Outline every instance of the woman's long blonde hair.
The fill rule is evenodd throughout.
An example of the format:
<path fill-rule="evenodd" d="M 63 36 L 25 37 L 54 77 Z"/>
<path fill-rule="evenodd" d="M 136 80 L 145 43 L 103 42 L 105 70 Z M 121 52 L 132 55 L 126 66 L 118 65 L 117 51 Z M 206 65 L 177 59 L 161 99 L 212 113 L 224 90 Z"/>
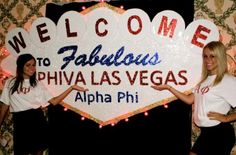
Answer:
<path fill-rule="evenodd" d="M 206 49 L 208 49 L 213 52 L 217 60 L 217 74 L 215 79 L 213 83 L 213 87 L 214 86 L 220 83 L 226 73 L 228 73 L 227 56 L 226 52 L 226 48 L 222 42 L 218 41 L 213 41 L 209 43 L 203 48 L 203 52 Z M 205 81 L 209 74 L 203 61 L 202 66 L 202 72 L 201 79 L 199 83 L 200 84 L 204 81 Z M 202 56 L 203 58 L 203 53 Z"/>

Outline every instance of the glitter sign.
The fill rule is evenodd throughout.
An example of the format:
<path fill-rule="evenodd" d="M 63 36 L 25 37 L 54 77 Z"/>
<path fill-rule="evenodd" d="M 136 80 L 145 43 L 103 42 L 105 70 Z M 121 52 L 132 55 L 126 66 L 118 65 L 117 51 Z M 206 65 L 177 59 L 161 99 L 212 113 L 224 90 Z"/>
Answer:
<path fill-rule="evenodd" d="M 189 92 L 199 79 L 201 67 L 201 55 L 202 47 L 210 41 L 219 39 L 219 35 L 217 27 L 211 22 L 206 20 L 195 20 L 186 27 L 183 18 L 176 12 L 169 10 L 165 10 L 156 14 L 152 22 L 146 12 L 140 9 L 131 9 L 118 12 L 105 5 L 97 7 L 83 14 L 73 11 L 68 11 L 61 16 L 57 24 L 54 24 L 50 19 L 42 17 L 34 21 L 29 32 L 21 28 L 16 28 L 9 32 L 6 38 L 6 45 L 11 55 L 4 60 L 10 63 L 17 55 L 25 53 L 32 53 L 37 59 L 37 78 L 42 81 L 53 94 L 57 94 L 61 92 L 70 85 L 76 84 L 89 88 L 89 92 L 79 92 L 73 91 L 65 100 L 64 106 L 77 112 L 82 115 L 103 125 L 110 124 L 155 107 L 171 101 L 175 99 L 173 95 L 167 91 L 157 92 L 149 86 L 156 84 L 168 84 L 184 92 Z M 7 65 L 2 67 L 7 69 Z"/>

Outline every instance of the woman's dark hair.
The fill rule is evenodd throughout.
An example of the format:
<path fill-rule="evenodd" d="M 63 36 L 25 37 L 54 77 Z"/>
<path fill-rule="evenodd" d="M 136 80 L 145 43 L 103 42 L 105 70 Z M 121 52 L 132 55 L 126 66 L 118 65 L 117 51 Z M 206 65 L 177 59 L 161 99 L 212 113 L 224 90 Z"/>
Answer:
<path fill-rule="evenodd" d="M 16 77 L 12 79 L 11 83 L 13 80 L 14 82 L 14 83 L 11 88 L 11 94 L 12 94 L 16 91 L 17 91 L 18 88 L 22 88 L 23 83 L 24 79 L 23 75 L 24 65 L 29 61 L 33 59 L 36 63 L 36 59 L 30 54 L 21 54 L 23 55 L 19 55 L 16 62 L 17 67 L 16 70 Z M 31 86 L 34 87 L 37 85 L 36 74 L 35 72 L 30 78 L 29 81 Z"/>

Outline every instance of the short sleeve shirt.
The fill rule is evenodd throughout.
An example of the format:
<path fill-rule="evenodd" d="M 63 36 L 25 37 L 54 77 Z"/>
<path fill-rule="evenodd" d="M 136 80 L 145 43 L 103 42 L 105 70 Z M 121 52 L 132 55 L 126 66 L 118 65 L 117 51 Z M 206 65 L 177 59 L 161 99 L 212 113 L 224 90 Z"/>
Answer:
<path fill-rule="evenodd" d="M 217 112 L 223 114 L 227 114 L 229 111 L 231 107 L 236 107 L 236 77 L 226 74 L 223 78 L 221 82 L 215 86 L 212 86 L 214 80 L 216 76 L 209 76 L 201 85 L 196 87 L 194 90 L 194 98 L 195 96 L 194 103 L 194 114 L 193 112 L 194 121 L 197 125 L 201 127 L 205 127 L 214 126 L 220 123 L 219 121 L 215 120 L 210 120 L 207 115 L 210 111 L 215 112 Z"/>
<path fill-rule="evenodd" d="M 31 109 L 35 109 L 41 107 L 45 107 L 50 104 L 49 103 L 48 101 L 52 98 L 52 95 L 51 94 L 43 84 L 39 81 L 37 82 L 37 86 L 34 87 L 30 86 L 29 79 L 25 79 L 21 90 L 19 89 L 11 95 L 10 90 L 14 82 L 14 79 L 11 78 L 7 80 L 4 86 L 0 99 L 3 103 L 9 105 L 10 107 L 10 111 L 13 112 L 17 112 L 26 110 Z"/>

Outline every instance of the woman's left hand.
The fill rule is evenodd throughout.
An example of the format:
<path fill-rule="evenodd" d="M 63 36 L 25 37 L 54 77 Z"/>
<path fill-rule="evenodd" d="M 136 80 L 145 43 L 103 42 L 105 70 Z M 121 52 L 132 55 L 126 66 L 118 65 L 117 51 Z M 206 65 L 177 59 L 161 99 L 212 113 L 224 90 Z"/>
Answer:
<path fill-rule="evenodd" d="M 72 88 L 74 90 L 80 91 L 85 92 L 83 91 L 88 91 L 88 89 L 77 85 L 73 85 Z"/>
<path fill-rule="evenodd" d="M 227 115 L 222 114 L 217 112 L 210 112 L 206 115 L 208 116 L 210 120 L 217 120 L 221 122 L 228 122 L 228 118 Z"/>

